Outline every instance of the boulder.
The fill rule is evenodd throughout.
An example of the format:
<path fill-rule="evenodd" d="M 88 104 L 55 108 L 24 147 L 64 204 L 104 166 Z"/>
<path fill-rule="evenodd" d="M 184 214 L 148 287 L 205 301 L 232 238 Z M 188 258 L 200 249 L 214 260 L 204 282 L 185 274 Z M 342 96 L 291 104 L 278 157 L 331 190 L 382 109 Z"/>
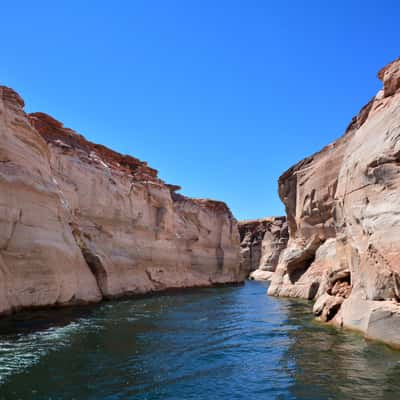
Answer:
<path fill-rule="evenodd" d="M 261 269 L 257 269 L 250 274 L 249 277 L 250 280 L 265 281 L 270 281 L 272 277 L 273 273 L 274 272 L 268 271 L 266 271 Z"/>

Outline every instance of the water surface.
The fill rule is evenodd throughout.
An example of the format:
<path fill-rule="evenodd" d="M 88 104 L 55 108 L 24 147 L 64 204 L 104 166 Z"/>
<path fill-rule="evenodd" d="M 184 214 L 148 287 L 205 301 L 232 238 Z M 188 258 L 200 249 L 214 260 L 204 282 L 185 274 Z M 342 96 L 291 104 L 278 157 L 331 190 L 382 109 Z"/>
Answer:
<path fill-rule="evenodd" d="M 249 282 L 242 286 L 202 289 L 139 299 L 109 302 L 90 307 L 71 308 L 23 313 L 0 321 L 0 399 L 136 399 L 140 400 L 233 399 L 302 399 L 306 400 L 349 399 L 400 399 L 400 352 L 392 351 L 383 345 L 365 342 L 359 335 L 321 325 L 313 321 L 308 302 L 267 297 L 265 283 Z"/>

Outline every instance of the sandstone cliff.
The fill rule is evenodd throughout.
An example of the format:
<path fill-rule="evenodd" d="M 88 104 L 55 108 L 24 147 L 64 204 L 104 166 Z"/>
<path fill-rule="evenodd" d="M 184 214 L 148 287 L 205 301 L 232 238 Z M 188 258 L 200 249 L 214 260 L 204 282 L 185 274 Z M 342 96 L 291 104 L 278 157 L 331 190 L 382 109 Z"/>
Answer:
<path fill-rule="evenodd" d="M 288 170 L 279 180 L 280 195 L 286 207 L 290 233 L 289 245 L 282 255 L 268 294 L 318 299 L 313 310 L 320 319 L 364 332 L 367 337 L 382 340 L 393 345 L 400 345 L 400 245 L 398 239 L 400 231 L 400 61 L 396 60 L 380 71 L 378 77 L 383 81 L 383 88 L 360 112 L 353 120 L 342 138 Z"/>
<path fill-rule="evenodd" d="M 239 222 L 240 242 L 241 252 L 240 254 L 241 270 L 249 275 L 251 279 L 262 280 L 266 280 L 270 279 L 277 266 L 280 254 L 287 244 L 288 238 L 288 226 L 285 217 L 272 217 L 268 218 Z"/>
<path fill-rule="evenodd" d="M 0 86 L 0 313 L 31 307 L 93 302 L 105 298 L 172 288 L 199 286 L 241 281 L 245 276 L 239 269 L 239 236 L 236 221 L 225 203 L 209 200 L 191 199 L 176 193 L 179 187 L 166 184 L 158 178 L 157 171 L 135 158 L 122 155 L 104 147 L 89 142 L 51 117 L 42 113 L 26 114 L 23 110 L 24 102 L 13 90 Z"/>

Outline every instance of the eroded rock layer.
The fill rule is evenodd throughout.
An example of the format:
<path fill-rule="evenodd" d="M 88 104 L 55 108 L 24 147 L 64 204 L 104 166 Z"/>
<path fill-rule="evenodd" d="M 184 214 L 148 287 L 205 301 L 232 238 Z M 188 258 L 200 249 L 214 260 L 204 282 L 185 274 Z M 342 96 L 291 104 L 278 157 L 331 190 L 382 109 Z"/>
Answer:
<path fill-rule="evenodd" d="M 117 153 L 103 146 L 92 143 L 44 113 L 25 114 L 23 100 L 9 88 L 0 86 L 0 314 L 26 307 L 57 305 L 98 301 L 104 298 L 175 288 L 242 281 L 245 276 L 239 266 L 239 236 L 236 222 L 227 206 L 223 202 L 187 198 L 175 192 L 179 187 L 166 184 L 158 178 L 157 171 L 135 158 Z"/>
<path fill-rule="evenodd" d="M 241 270 L 249 275 L 251 279 L 262 280 L 266 280 L 270 279 L 277 266 L 280 254 L 287 244 L 288 238 L 288 226 L 286 221 L 286 217 L 272 217 L 268 218 L 239 222 L 240 241 L 241 253 Z"/>
<path fill-rule="evenodd" d="M 289 245 L 282 255 L 269 290 L 269 294 L 317 299 L 314 310 L 320 319 L 364 332 L 367 337 L 381 340 L 396 346 L 400 346 L 400 263 L 400 143 L 400 61 L 396 60 L 378 73 L 384 87 L 360 112 L 353 120 L 343 137 L 313 156 L 301 162 L 286 172 L 279 180 L 280 195 L 286 207 L 290 233 Z"/>

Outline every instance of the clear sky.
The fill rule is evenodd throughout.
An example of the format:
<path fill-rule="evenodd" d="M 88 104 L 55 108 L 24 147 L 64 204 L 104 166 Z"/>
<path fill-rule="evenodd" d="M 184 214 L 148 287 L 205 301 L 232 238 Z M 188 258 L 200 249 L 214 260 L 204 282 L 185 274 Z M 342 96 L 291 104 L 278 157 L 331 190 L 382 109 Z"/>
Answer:
<path fill-rule="evenodd" d="M 227 202 L 238 219 L 247 219 L 282 214 L 284 210 L 277 194 L 277 178 L 291 165 L 318 150 L 342 134 L 350 119 L 381 88 L 375 72 L 400 54 L 400 1 L 287 1 L 217 0 L 45 1 L 1 1 L 1 42 L 0 83 L 14 88 L 25 98 L 27 111 L 45 111 L 91 140 L 148 161 L 167 182 L 181 185 L 185 195 L 219 199 Z"/>

